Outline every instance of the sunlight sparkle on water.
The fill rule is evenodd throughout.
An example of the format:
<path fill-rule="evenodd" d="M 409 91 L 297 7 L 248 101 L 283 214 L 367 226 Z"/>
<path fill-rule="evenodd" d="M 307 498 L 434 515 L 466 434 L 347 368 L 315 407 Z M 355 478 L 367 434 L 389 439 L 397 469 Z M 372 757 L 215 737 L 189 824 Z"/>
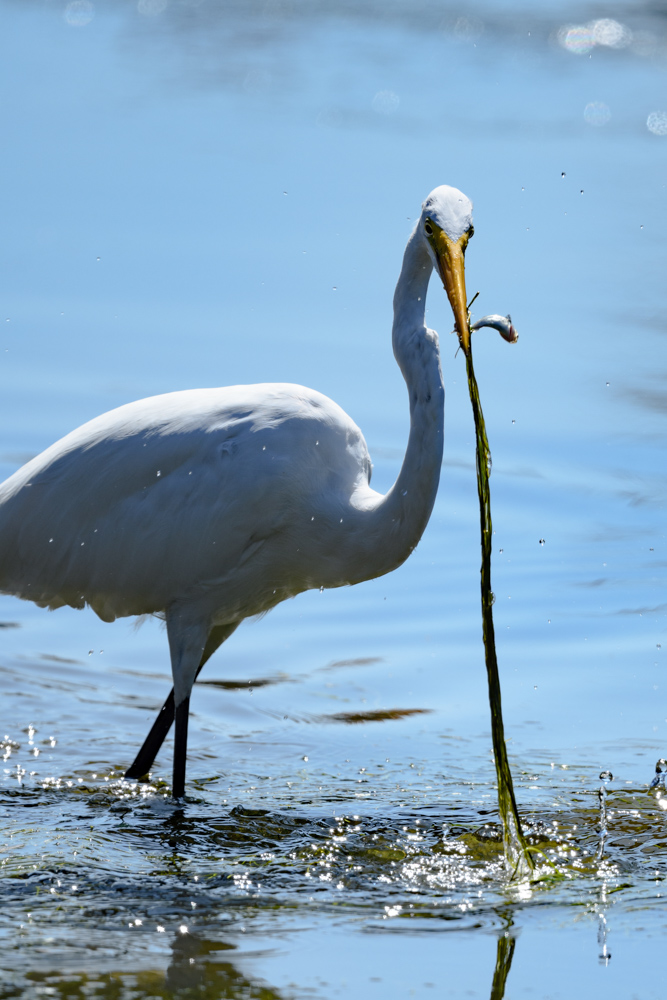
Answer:
<path fill-rule="evenodd" d="M 583 55 L 589 53 L 593 48 L 595 44 L 591 27 L 582 25 L 561 27 L 558 32 L 557 37 L 559 44 L 569 52 L 576 55 Z"/>
<path fill-rule="evenodd" d="M 585 55 L 589 53 L 597 46 L 619 49 L 630 45 L 633 37 L 630 29 L 616 20 L 605 18 L 581 25 L 567 25 L 560 28 L 556 36 L 559 44 L 569 52 L 576 55 Z"/>
<path fill-rule="evenodd" d="M 5 102 L 7 275 L 0 350 L 2 479 L 70 429 L 127 401 L 187 387 L 282 380 L 313 386 L 343 405 L 366 433 L 379 491 L 392 486 L 406 449 L 408 409 L 391 354 L 391 293 L 420 198 L 436 183 L 460 183 L 475 202 L 477 232 L 466 263 L 483 311 L 516 312 L 526 336 L 507 360 L 480 342 L 480 384 L 490 403 L 499 642 L 510 761 L 535 878 L 514 885 L 505 872 L 482 676 L 478 532 L 469 406 L 441 289 L 431 284 L 428 323 L 441 333 L 447 402 L 444 467 L 434 513 L 419 547 L 396 573 L 363 586 L 302 595 L 236 635 L 207 667 L 193 702 L 188 794 L 178 810 L 171 801 L 170 742 L 146 782 L 121 777 L 171 686 L 165 636 L 158 622 L 102 624 L 87 612 L 48 612 L 9 598 L 0 599 L 1 815 L 0 1000 L 76 996 L 109 1000 L 183 996 L 335 997 L 343 994 L 401 1000 L 409 995 L 662 997 L 665 973 L 655 958 L 667 897 L 667 764 L 653 765 L 667 755 L 667 712 L 663 703 L 665 391 L 664 284 L 656 277 L 666 225 L 664 72 L 667 26 L 656 3 L 563 6 L 392 4 L 258 0 L 227 4 L 201 0 L 0 0 L 12 100 Z M 44 549 L 58 547 L 58 519 L 44 530 Z M 156 456 L 151 483 L 165 483 L 167 466 Z"/>
<path fill-rule="evenodd" d="M 372 109 L 379 114 L 386 116 L 392 115 L 398 110 L 400 103 L 400 99 L 398 95 L 392 91 L 388 90 L 384 90 L 376 93 L 372 101 Z"/>
<path fill-rule="evenodd" d="M 646 123 L 647 129 L 654 134 L 660 136 L 667 135 L 667 112 L 663 111 L 657 111 L 649 113 Z"/>
<path fill-rule="evenodd" d="M 82 27 L 88 25 L 94 17 L 94 4 L 89 0 L 72 0 L 66 7 L 63 15 L 67 23 L 73 27 Z"/>
<path fill-rule="evenodd" d="M 137 7 L 138 12 L 144 16 L 153 17 L 163 13 L 167 6 L 167 0 L 138 0 Z"/>
<path fill-rule="evenodd" d="M 629 45 L 632 41 L 633 36 L 631 31 L 628 27 L 613 19 L 607 18 L 595 20 L 592 24 L 592 36 L 595 44 L 614 48 L 623 48 Z"/>
<path fill-rule="evenodd" d="M 600 127 L 605 125 L 611 120 L 611 112 L 608 106 L 604 102 L 598 101 L 594 101 L 589 103 L 585 106 L 583 114 L 584 119 L 587 123 L 596 127 Z"/>

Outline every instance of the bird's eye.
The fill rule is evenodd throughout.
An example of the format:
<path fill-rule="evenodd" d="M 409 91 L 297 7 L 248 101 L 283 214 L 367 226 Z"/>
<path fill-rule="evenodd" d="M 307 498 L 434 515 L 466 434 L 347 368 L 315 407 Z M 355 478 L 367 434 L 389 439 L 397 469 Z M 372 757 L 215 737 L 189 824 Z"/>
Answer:
<path fill-rule="evenodd" d="M 468 239 L 472 238 L 474 234 L 474 226 L 471 225 L 467 231 Z"/>
<path fill-rule="evenodd" d="M 427 220 L 424 225 L 424 230 L 427 236 L 429 236 L 429 237 L 433 235 L 433 229 L 431 224 L 429 220 Z"/>

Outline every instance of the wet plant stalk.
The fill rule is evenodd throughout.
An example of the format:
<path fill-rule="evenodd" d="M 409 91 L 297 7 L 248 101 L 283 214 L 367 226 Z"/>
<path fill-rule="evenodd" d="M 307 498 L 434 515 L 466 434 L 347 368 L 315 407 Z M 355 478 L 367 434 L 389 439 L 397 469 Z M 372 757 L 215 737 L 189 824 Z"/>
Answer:
<path fill-rule="evenodd" d="M 529 878 L 534 868 L 523 834 L 516 804 L 511 773 L 508 760 L 505 740 L 492 608 L 494 600 L 491 585 L 492 526 L 489 482 L 491 467 L 491 457 L 473 364 L 472 347 L 470 343 L 466 355 L 466 364 L 469 390 L 474 418 L 476 437 L 476 463 L 480 516 L 482 561 L 481 566 L 481 599 L 484 642 L 489 694 L 493 748 L 497 776 L 499 808 L 503 832 L 503 845 L 506 862 L 514 878 Z"/>
<path fill-rule="evenodd" d="M 496 963 L 491 989 L 490 1000 L 504 1000 L 506 984 L 511 967 L 515 946 L 515 938 L 511 936 L 508 932 L 505 932 L 498 937 Z"/>

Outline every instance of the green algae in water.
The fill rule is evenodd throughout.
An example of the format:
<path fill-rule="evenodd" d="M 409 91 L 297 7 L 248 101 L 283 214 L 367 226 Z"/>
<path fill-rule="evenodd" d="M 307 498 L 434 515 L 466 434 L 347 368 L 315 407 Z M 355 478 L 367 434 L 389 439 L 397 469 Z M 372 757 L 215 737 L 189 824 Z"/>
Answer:
<path fill-rule="evenodd" d="M 474 418 L 476 438 L 476 462 L 478 493 L 479 498 L 482 560 L 481 565 L 481 597 L 483 632 L 491 714 L 492 739 L 497 777 L 499 811 L 502 825 L 504 854 L 513 878 L 524 879 L 532 875 L 534 866 L 525 841 L 518 812 L 506 747 L 502 715 L 501 692 L 496 651 L 492 608 L 494 600 L 491 584 L 492 525 L 489 482 L 491 469 L 491 456 L 473 363 L 471 340 L 465 353 L 468 383 Z"/>

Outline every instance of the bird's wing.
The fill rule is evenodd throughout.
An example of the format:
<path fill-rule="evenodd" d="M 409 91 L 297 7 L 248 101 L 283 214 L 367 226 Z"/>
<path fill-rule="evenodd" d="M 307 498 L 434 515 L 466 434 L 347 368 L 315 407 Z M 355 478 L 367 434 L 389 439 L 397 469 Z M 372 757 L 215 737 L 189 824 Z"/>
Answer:
<path fill-rule="evenodd" d="M 122 407 L 83 426 L 36 458 L 0 487 L 0 588 L 50 606 L 91 604 L 102 618 L 155 612 L 186 595 L 223 587 L 241 579 L 241 568 L 255 557 L 267 539 L 281 534 L 293 516 L 298 491 L 320 489 L 320 469 L 334 466 L 341 482 L 352 477 L 365 448 L 355 444 L 344 459 L 324 453 L 355 426 L 330 399 L 294 386 L 252 386 L 169 394 Z M 310 452 L 306 446 L 313 436 L 313 469 L 304 471 Z M 236 595 L 235 607 L 248 597 Z"/>

